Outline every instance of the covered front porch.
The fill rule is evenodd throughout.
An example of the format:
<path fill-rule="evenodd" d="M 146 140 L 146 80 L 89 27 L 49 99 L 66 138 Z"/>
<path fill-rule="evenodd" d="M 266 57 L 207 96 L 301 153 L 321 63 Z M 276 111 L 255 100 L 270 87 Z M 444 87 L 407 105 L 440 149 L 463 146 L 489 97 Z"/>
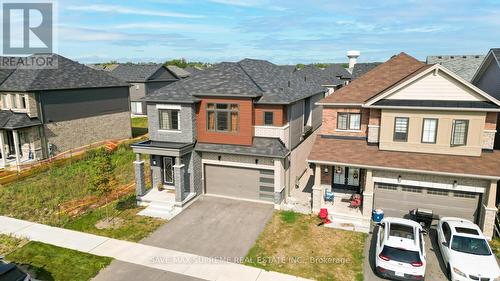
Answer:
<path fill-rule="evenodd" d="M 26 113 L 14 113 L 16 112 L 2 110 L 0 113 L 0 168 L 4 168 L 13 166 L 19 169 L 21 165 L 30 163 L 43 158 L 43 153 L 41 135 L 41 122 L 36 118 L 30 118 Z"/>
<path fill-rule="evenodd" d="M 372 177 L 372 171 L 370 170 L 347 166 L 323 165 L 315 164 L 315 182 L 312 193 L 312 209 L 314 213 L 318 213 L 320 209 L 325 208 L 328 210 L 329 216 L 332 223 L 327 225 L 332 227 L 362 232 L 368 232 L 370 224 L 373 202 L 373 189 L 374 185 Z M 353 199 L 357 195 L 361 195 L 361 200 L 360 204 Z"/>
<path fill-rule="evenodd" d="M 192 166 L 191 159 L 193 146 L 189 144 L 158 142 L 154 142 L 149 140 L 132 145 L 133 150 L 136 154 L 136 160 L 134 161 L 136 184 L 136 193 L 138 205 L 148 207 L 139 214 L 150 216 L 171 219 L 181 211 L 196 195 L 192 181 L 191 172 Z M 145 171 L 145 162 L 142 156 L 144 154 L 149 155 L 149 160 L 151 172 L 151 176 L 150 180 L 151 186 L 146 186 Z"/>

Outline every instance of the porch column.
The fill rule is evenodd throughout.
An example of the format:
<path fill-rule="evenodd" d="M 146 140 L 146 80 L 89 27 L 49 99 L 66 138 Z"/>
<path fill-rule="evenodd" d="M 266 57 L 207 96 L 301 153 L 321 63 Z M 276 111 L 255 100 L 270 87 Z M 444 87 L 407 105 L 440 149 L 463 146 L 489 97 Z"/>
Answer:
<path fill-rule="evenodd" d="M 6 167 L 7 161 L 6 162 L 7 157 L 5 147 L 5 142 L 4 135 L 5 131 L 4 130 L 0 130 L 0 151 L 2 156 L 1 161 L 3 167 Z"/>
<path fill-rule="evenodd" d="M 141 153 L 136 153 L 136 160 L 132 163 L 134 163 L 135 177 L 136 192 L 136 196 L 142 196 L 146 194 L 145 174 L 144 171 L 144 162 L 141 157 Z"/>
<path fill-rule="evenodd" d="M 495 221 L 497 210 L 496 203 L 497 185 L 497 181 L 491 180 L 489 188 L 487 192 L 487 197 L 483 205 L 481 224 L 484 235 L 489 239 L 491 239 L 495 230 Z"/>
<path fill-rule="evenodd" d="M 175 160 L 175 165 L 173 166 L 174 170 L 175 193 L 175 199 L 177 204 L 181 204 L 185 197 L 184 195 L 185 193 L 184 186 L 185 188 L 185 180 L 184 176 L 185 172 L 185 165 L 183 165 L 181 161 L 181 157 L 176 157 Z"/>
<path fill-rule="evenodd" d="M 322 204 L 324 191 L 321 185 L 321 167 L 320 163 L 315 165 L 314 180 L 314 184 L 312 190 L 312 212 L 315 213 L 319 212 L 320 209 Z"/>
<path fill-rule="evenodd" d="M 373 172 L 370 168 L 366 170 L 365 181 L 365 185 L 363 191 L 363 207 L 362 211 L 363 217 L 368 218 L 372 217 L 371 216 L 372 211 L 373 207 L 373 195 L 374 187 L 373 176 Z"/>
<path fill-rule="evenodd" d="M 15 149 L 16 162 L 16 166 L 18 171 L 20 170 L 20 154 L 19 139 L 19 135 L 17 130 L 13 130 L 14 145 Z"/>

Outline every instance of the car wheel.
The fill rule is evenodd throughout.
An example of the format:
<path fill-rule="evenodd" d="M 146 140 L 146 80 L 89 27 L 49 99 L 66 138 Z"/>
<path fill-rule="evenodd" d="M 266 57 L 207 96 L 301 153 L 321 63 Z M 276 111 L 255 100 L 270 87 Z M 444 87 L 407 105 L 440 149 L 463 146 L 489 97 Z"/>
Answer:
<path fill-rule="evenodd" d="M 450 265 L 448 263 L 446 271 L 446 275 L 447 279 L 451 281 L 452 280 L 451 271 Z"/>

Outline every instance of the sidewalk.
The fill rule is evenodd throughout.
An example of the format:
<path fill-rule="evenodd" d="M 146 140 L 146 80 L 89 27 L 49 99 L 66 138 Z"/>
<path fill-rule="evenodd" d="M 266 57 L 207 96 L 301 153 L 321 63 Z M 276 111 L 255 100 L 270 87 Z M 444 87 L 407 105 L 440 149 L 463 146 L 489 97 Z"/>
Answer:
<path fill-rule="evenodd" d="M 117 260 L 175 273 L 210 281 L 236 280 L 247 281 L 270 281 L 307 280 L 297 277 L 275 272 L 271 272 L 248 266 L 220 261 L 216 259 L 140 244 L 59 228 L 6 217 L 0 215 L 0 233 L 24 238 L 96 255 L 111 257 Z"/>

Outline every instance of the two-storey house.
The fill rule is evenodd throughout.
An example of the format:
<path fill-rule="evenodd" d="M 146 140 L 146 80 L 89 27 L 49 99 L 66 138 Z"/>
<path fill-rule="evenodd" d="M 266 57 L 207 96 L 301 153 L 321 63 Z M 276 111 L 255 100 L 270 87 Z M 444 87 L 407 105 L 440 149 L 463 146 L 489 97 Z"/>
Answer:
<path fill-rule="evenodd" d="M 315 168 L 315 181 L 313 191 L 313 210 L 317 212 L 321 208 L 329 209 L 334 221 L 350 221 L 366 231 L 373 209 L 382 209 L 386 216 L 406 217 L 411 209 L 420 208 L 431 210 L 438 216 L 453 216 L 472 220 L 481 226 L 485 234 L 491 237 L 497 209 L 495 205 L 497 182 L 500 178 L 500 152 L 493 150 L 497 115 L 500 110 L 500 101 L 471 84 L 439 64 L 427 65 L 402 52 L 319 102 L 323 107 L 323 124 L 308 160 Z M 354 193 L 362 194 L 362 208 L 349 209 L 343 199 Z M 334 204 L 325 201 L 325 191 L 334 191 Z"/>
<path fill-rule="evenodd" d="M 138 116 L 147 115 L 146 101 L 140 100 L 150 93 L 154 92 L 156 90 L 183 78 L 167 67 L 161 64 L 136 64 L 128 63 L 126 64 L 120 64 L 108 72 L 113 76 L 130 84 L 130 102 L 131 114 L 134 116 Z M 185 72 L 182 73 L 187 73 L 186 77 L 190 74 Z"/>
<path fill-rule="evenodd" d="M 131 128 L 128 98 L 128 85 L 105 72 L 93 69 L 61 56 L 55 54 L 49 55 L 43 54 L 44 58 L 50 57 L 55 65 L 38 68 L 27 67 L 16 63 L 23 58 L 15 57 L 5 59 L 4 64 L 17 67 L 6 67 L 0 68 L 0 166 L 19 165 L 29 162 L 44 159 L 75 148 L 107 140 L 124 139 L 131 137 Z"/>
<path fill-rule="evenodd" d="M 294 67 L 276 65 L 266 61 L 246 59 L 236 63 L 223 63 L 190 77 L 171 84 L 146 97 L 149 125 L 149 140 L 132 145 L 137 154 L 136 169 L 137 193 L 140 201 L 148 203 L 169 197 L 156 190 L 164 188 L 170 191 L 171 200 L 179 207 L 184 205 L 197 195 L 204 194 L 269 203 L 279 206 L 295 187 L 309 168 L 306 160 L 321 122 L 321 109 L 315 104 L 324 97 L 328 87 L 337 88 L 344 83 L 339 77 L 348 73 L 339 67 L 338 73 L 329 68 L 325 73 L 320 69 L 299 70 Z M 146 194 L 144 175 L 144 164 L 139 154 L 150 155 L 152 190 Z M 323 73 L 324 81 L 320 79 L 316 72 Z"/>

